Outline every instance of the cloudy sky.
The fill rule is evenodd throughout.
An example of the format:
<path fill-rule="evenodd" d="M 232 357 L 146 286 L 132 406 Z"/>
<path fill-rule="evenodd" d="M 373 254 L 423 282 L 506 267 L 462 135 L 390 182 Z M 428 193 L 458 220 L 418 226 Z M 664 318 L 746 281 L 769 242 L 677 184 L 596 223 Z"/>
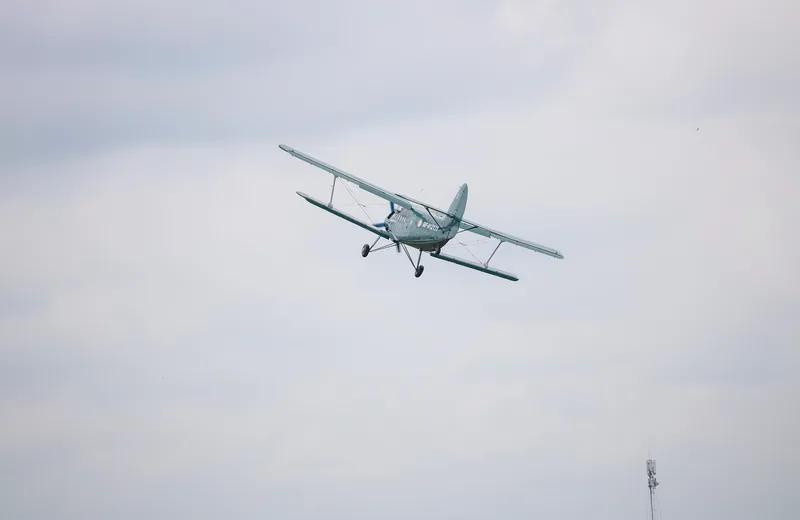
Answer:
<path fill-rule="evenodd" d="M 800 3 L 787 1 L 407 1 L 166 3 L 43 0 L 5 4 L 0 21 L 0 513 L 3 518 L 135 518 L 408 519 L 647 518 L 645 459 L 658 460 L 660 517 L 664 520 L 779 518 L 796 510 L 800 425 L 800 312 L 798 166 L 800 159 Z M 361 258 L 360 247 L 371 235 L 307 204 L 294 191 L 327 196 L 331 176 L 280 151 L 283 142 L 384 187 L 446 207 L 462 181 L 470 184 L 467 218 L 562 250 L 564 261 L 505 245 L 492 262 L 522 278 L 516 284 L 424 258 L 425 274 L 417 280 L 405 256 L 390 250 Z M 371 218 L 382 219 L 388 207 L 354 189 Z M 364 216 L 343 189 L 334 200 L 353 215 Z M 492 247 L 482 242 L 469 250 L 484 259 Z M 471 259 L 460 243 L 450 252 Z"/>

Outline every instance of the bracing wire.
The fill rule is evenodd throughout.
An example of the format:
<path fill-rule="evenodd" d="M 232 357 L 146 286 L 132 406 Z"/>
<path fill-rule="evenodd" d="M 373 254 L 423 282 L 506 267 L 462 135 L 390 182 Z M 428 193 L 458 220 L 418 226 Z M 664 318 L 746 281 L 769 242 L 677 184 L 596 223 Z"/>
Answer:
<path fill-rule="evenodd" d="M 487 244 L 492 242 L 492 239 L 478 239 L 476 240 L 463 242 L 459 241 L 457 241 L 459 244 L 464 246 L 471 245 L 476 245 Z"/>
<path fill-rule="evenodd" d="M 478 257 L 474 254 L 472 252 L 465 244 L 460 241 L 456 240 L 459 244 L 463 246 L 466 251 L 479 263 L 482 264 L 481 260 L 477 258 Z"/>
<path fill-rule="evenodd" d="M 372 217 L 368 214 L 364 206 L 360 203 L 359 203 L 357 199 L 345 182 L 340 183 L 345 186 L 345 188 L 365 215 L 367 218 L 369 222 L 374 222 L 373 221 Z"/>
<path fill-rule="evenodd" d="M 361 203 L 355 202 L 357 203 L 345 203 L 340 205 L 343 207 L 350 207 L 355 206 L 368 207 L 372 207 L 385 206 L 385 203 L 381 203 L 367 204 Z"/>

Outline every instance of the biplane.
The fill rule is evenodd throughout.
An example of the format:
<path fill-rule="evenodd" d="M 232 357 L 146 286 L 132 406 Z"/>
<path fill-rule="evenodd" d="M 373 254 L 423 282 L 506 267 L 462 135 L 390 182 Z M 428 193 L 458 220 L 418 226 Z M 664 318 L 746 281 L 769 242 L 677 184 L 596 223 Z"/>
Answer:
<path fill-rule="evenodd" d="M 421 262 L 423 252 L 429 253 L 431 258 L 448 262 L 512 281 L 520 280 L 514 274 L 490 267 L 489 263 L 501 245 L 505 242 L 559 259 L 565 258 L 559 251 L 487 227 L 463 218 L 468 196 L 468 185 L 463 183 L 459 188 L 447 211 L 403 195 L 386 190 L 283 144 L 279 144 L 279 148 L 297 158 L 332 174 L 333 178 L 330 200 L 326 203 L 299 191 L 296 193 L 310 203 L 368 231 L 378 236 L 372 244 L 364 244 L 361 251 L 362 257 L 366 257 L 372 252 L 394 247 L 399 254 L 401 247 L 414 268 L 414 274 L 418 279 L 425 269 Z M 365 222 L 333 207 L 333 200 L 337 178 L 347 181 L 370 193 L 389 202 L 390 212 L 382 222 L 373 223 Z M 475 262 L 443 253 L 441 249 L 461 232 L 470 232 L 500 241 L 485 262 Z M 414 262 L 408 247 L 419 250 L 418 260 Z M 389 243 L 376 248 L 377 242 L 385 238 Z"/>

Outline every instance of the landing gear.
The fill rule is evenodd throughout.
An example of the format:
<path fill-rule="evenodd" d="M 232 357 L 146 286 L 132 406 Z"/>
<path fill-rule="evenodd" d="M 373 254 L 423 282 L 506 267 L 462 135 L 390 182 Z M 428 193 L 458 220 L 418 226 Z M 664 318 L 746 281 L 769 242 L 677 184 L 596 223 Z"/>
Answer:
<path fill-rule="evenodd" d="M 380 238 L 379 236 L 372 245 L 366 244 L 362 245 L 361 253 L 362 257 L 367 257 L 371 252 L 378 251 L 391 247 L 396 247 L 399 251 L 402 247 L 414 269 L 414 275 L 417 279 L 423 274 L 424 268 L 421 264 L 421 258 L 423 250 L 419 248 L 419 255 L 417 260 L 415 263 L 413 260 L 407 246 L 403 243 L 395 239 L 394 235 L 390 234 L 391 240 L 388 244 L 375 248 L 375 246 Z M 441 247 L 437 247 L 436 252 L 437 254 L 441 249 Z"/>
<path fill-rule="evenodd" d="M 368 255 L 373 249 L 381 237 L 379 236 L 371 246 L 365 243 L 362 247 L 361 253 L 362 257 L 367 257 Z M 377 249 L 381 249 L 383 248 L 379 248 Z"/>

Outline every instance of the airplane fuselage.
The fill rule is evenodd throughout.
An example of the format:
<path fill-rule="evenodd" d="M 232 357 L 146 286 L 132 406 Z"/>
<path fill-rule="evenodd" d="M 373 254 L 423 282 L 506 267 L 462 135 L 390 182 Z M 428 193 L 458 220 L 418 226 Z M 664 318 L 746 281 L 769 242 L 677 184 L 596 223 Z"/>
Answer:
<path fill-rule="evenodd" d="M 429 216 L 422 215 L 419 211 L 415 211 L 405 208 L 398 208 L 385 219 L 386 231 L 397 240 L 411 247 L 425 251 L 434 251 L 443 247 L 451 238 L 450 233 L 452 226 L 445 215 L 438 216 L 434 212 L 435 220 Z"/>

